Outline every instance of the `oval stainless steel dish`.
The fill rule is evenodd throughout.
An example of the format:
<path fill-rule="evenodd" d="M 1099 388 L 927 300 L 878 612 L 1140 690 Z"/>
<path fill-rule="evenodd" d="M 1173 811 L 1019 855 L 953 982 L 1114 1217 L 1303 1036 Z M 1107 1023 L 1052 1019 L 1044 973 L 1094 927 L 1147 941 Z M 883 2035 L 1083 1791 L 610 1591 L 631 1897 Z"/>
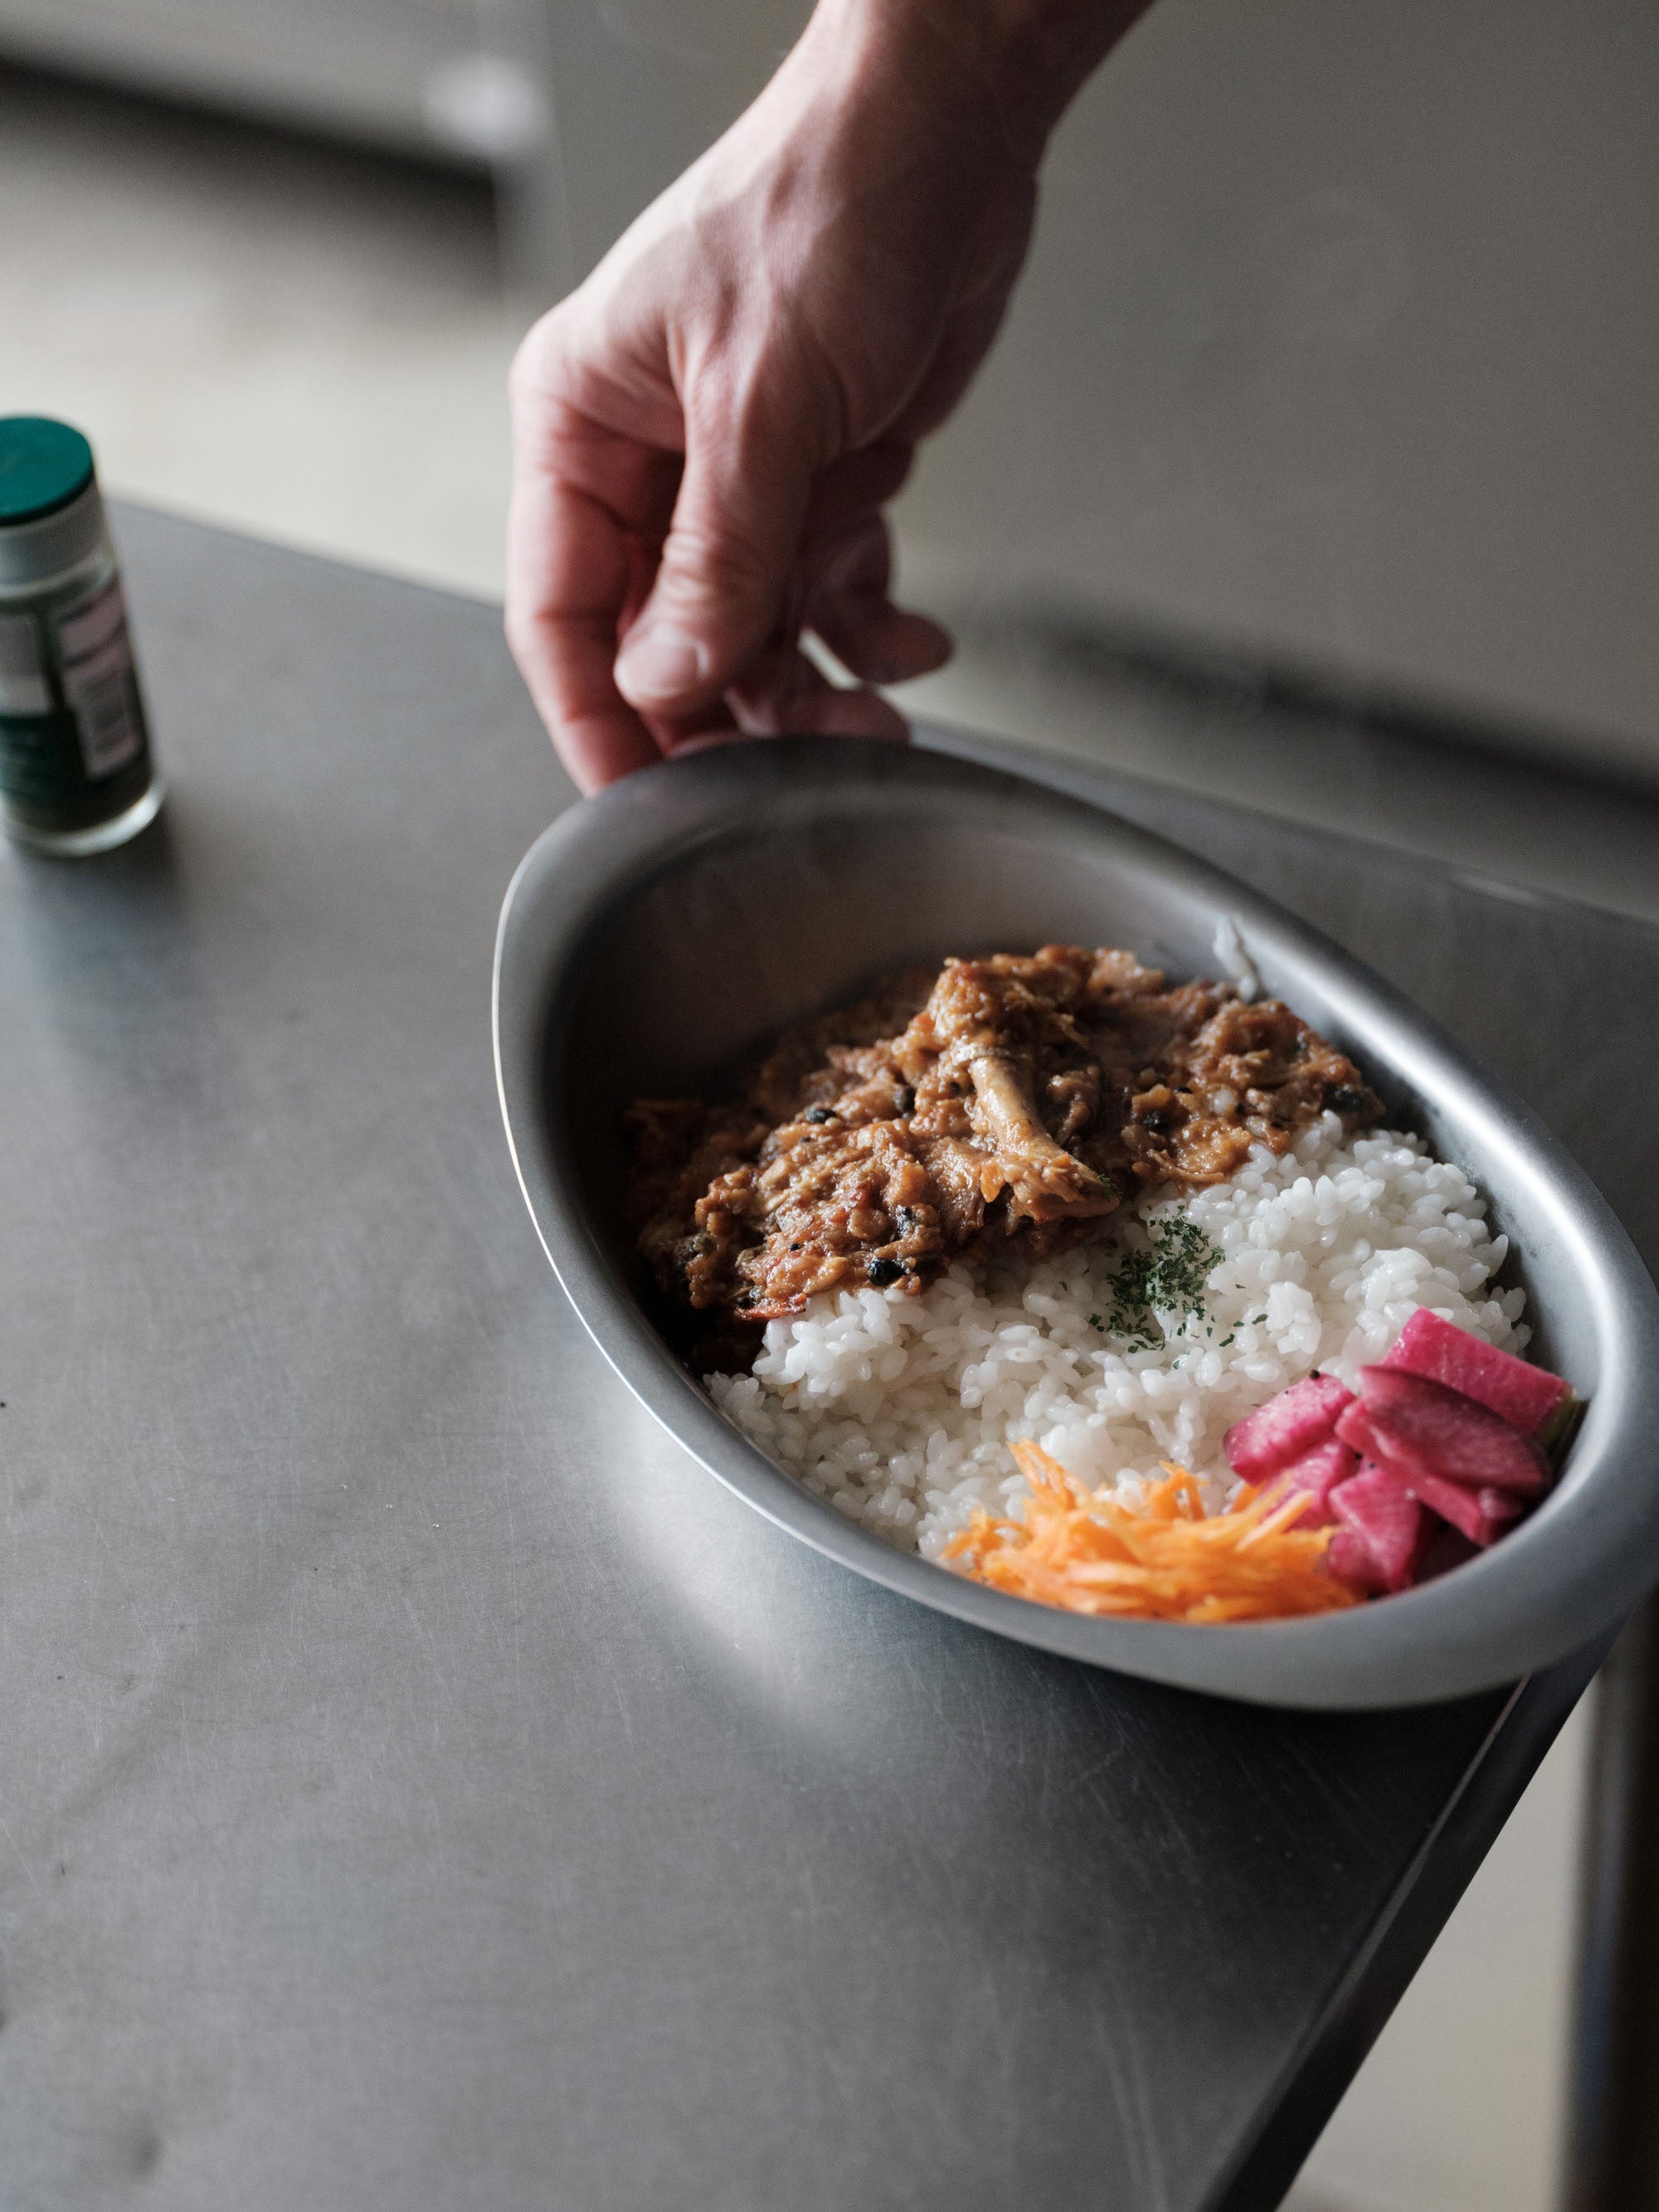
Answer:
<path fill-rule="evenodd" d="M 1219 871 L 1114 816 L 1018 778 L 919 750 L 801 738 L 721 749 L 646 772 L 562 817 L 538 840 L 513 879 L 500 920 L 495 988 L 496 1060 L 503 1115 L 526 1199 L 556 1274 L 600 1349 L 644 1405 L 704 1468 L 773 1522 L 850 1569 L 985 1629 L 1091 1663 L 1232 1698 L 1304 1707 L 1364 1707 L 1433 1701 L 1508 1680 L 1579 1647 L 1620 1620 L 1659 1573 L 1659 1300 L 1630 1241 L 1585 1175 L 1525 1109 L 1487 1083 L 1434 1024 L 1322 935 Z M 1124 945 L 1176 975 L 1215 972 L 1217 930 L 1235 924 L 1266 987 L 1356 1057 L 1395 1114 L 1472 1175 L 1515 1243 L 1538 1355 L 1589 1401 L 1564 1479 L 1538 1512 L 1488 1553 L 1425 1587 L 1352 1611 L 1288 1622 L 1217 1627 L 1083 1618 L 1022 1601 L 900 1553 L 801 1487 L 728 1423 L 654 1332 L 637 1296 L 640 1273 L 623 1219 L 622 1109 L 637 1095 L 696 1091 L 782 1024 L 843 1002 L 866 977 L 905 960 L 1063 941 Z"/>

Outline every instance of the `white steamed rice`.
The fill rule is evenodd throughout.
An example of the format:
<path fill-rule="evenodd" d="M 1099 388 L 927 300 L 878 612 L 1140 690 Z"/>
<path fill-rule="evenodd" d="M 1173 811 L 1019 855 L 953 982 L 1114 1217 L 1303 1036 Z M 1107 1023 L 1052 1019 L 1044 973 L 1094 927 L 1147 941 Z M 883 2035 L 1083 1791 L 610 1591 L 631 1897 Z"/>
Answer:
<path fill-rule="evenodd" d="M 1258 1146 L 1229 1182 L 1181 1197 L 1152 1193 L 1122 1212 L 1113 1240 L 1027 1267 L 1006 1261 L 979 1273 L 957 1263 L 921 1296 L 870 1287 L 816 1298 L 799 1318 L 769 1324 L 751 1375 L 707 1378 L 714 1401 L 769 1455 L 848 1515 L 901 1547 L 933 1558 L 977 1504 L 1018 1517 L 1026 1490 L 1008 1455 L 1010 1441 L 1030 1437 L 1091 1487 L 1109 1480 L 1131 1498 L 1170 1459 L 1201 1475 L 1212 1510 L 1236 1489 L 1221 1450 L 1225 1429 L 1284 1387 L 1319 1368 L 1353 1384 L 1357 1368 L 1385 1354 L 1413 1310 L 1425 1305 L 1508 1351 L 1524 1346 L 1523 1293 L 1493 1287 L 1508 1243 L 1487 1231 L 1484 1202 L 1461 1170 L 1437 1160 L 1416 1136 L 1386 1130 L 1346 1141 L 1337 1117 L 1327 1114 L 1281 1158 Z M 1160 1315 L 1156 1348 L 1138 1350 L 1096 1325 L 1114 1306 L 1114 1279 L 1127 1252 L 1151 1249 L 1148 1227 L 1182 1211 L 1222 1255 L 1208 1274 L 1204 1317 Z"/>

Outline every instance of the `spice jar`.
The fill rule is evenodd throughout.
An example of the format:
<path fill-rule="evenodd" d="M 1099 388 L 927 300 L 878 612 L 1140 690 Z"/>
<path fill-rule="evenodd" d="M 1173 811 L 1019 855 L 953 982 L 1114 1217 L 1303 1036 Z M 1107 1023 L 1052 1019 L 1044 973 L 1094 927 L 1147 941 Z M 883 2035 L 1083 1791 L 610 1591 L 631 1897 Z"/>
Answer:
<path fill-rule="evenodd" d="M 77 430 L 45 417 L 0 417 L 0 821 L 12 838 L 44 852 L 76 855 L 106 850 L 133 836 L 154 817 L 161 802 L 128 633 L 120 577 L 88 441 Z"/>

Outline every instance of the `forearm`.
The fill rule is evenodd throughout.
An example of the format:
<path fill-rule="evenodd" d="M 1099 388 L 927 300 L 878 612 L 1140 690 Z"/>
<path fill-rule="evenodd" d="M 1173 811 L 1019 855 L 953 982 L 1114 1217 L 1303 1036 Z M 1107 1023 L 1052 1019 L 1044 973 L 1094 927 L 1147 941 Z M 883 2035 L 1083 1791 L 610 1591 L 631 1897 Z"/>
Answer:
<path fill-rule="evenodd" d="M 820 0 L 797 53 L 815 72 L 822 70 L 832 50 L 841 68 L 862 85 L 910 79 L 921 103 L 930 106 L 951 95 L 980 109 L 1004 150 L 1034 167 L 1050 132 L 1087 77 L 1151 4 L 1151 0 Z"/>

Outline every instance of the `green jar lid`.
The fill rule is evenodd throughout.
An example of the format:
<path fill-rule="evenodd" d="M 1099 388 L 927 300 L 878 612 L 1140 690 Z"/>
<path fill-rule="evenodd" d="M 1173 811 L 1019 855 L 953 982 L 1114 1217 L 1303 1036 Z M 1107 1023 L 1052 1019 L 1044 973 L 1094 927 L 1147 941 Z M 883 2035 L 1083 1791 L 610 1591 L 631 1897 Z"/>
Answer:
<path fill-rule="evenodd" d="M 18 416 L 0 418 L 0 528 L 37 520 L 68 505 L 84 490 L 94 477 L 91 445 L 79 431 L 50 418 Z"/>

